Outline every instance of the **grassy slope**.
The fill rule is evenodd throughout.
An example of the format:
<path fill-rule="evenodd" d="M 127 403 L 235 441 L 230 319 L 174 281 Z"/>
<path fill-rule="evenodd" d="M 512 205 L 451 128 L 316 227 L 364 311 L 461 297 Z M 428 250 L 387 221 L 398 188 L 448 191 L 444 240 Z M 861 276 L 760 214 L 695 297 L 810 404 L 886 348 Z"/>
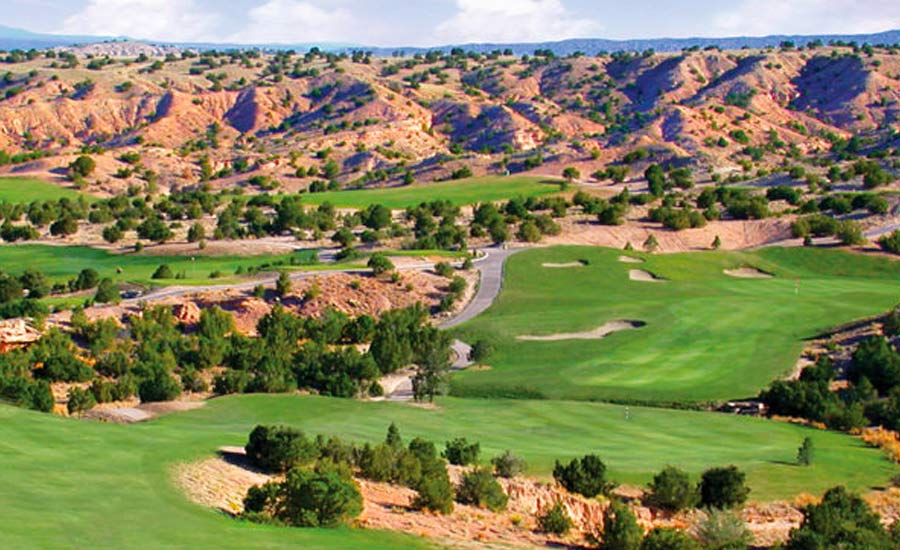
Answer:
<path fill-rule="evenodd" d="M 518 196 L 537 196 L 551 194 L 560 191 L 558 183 L 544 178 L 508 176 L 487 176 L 478 178 L 447 182 L 439 182 L 394 188 L 354 190 L 316 193 L 303 195 L 303 202 L 307 204 L 318 204 L 329 202 L 338 207 L 363 208 L 371 204 L 379 204 L 396 209 L 400 209 L 435 200 L 448 200 L 460 206 L 482 202 L 509 199 Z"/>
<path fill-rule="evenodd" d="M 632 408 L 627 422 L 623 407 L 599 404 L 446 399 L 436 411 L 395 404 L 294 396 L 244 396 L 213 400 L 204 409 L 171 416 L 144 425 L 120 426 L 67 420 L 0 405 L 0 511 L 0 548 L 117 548 L 121 550 L 167 548 L 221 549 L 266 548 L 385 548 L 416 547 L 422 541 L 377 532 L 277 529 L 242 524 L 188 502 L 171 482 L 171 465 L 212 455 L 220 445 L 241 445 L 254 424 L 284 422 L 304 428 L 309 433 L 337 434 L 359 441 L 381 439 L 389 422 L 396 421 L 407 439 L 418 434 L 440 442 L 458 435 L 481 441 L 486 457 L 509 447 L 527 458 L 534 474 L 548 475 L 553 460 L 595 451 L 607 461 L 619 482 L 643 483 L 665 463 L 677 464 L 696 474 L 709 465 L 736 463 L 747 471 L 755 499 L 792 496 L 800 491 L 818 492 L 839 482 L 858 490 L 886 482 L 894 468 L 878 453 L 851 437 L 763 420 L 715 414 Z M 797 447 L 807 434 L 814 439 L 817 454 L 815 464 L 807 469 L 792 465 Z"/>
<path fill-rule="evenodd" d="M 460 373 L 453 382 L 456 395 L 489 395 L 522 393 L 523 388 L 550 398 L 653 401 L 658 402 L 720 400 L 753 396 L 773 379 L 791 371 L 805 340 L 832 326 L 887 310 L 900 299 L 900 262 L 833 251 L 802 249 L 769 249 L 753 253 L 700 253 L 652 256 L 642 265 L 618 263 L 619 250 L 565 247 L 524 252 L 509 260 L 505 289 L 493 308 L 458 331 L 464 339 L 492 338 L 496 344 L 490 371 Z M 647 321 L 643 329 L 618 333 L 600 341 L 517 342 L 517 335 L 557 333 L 590 330 L 617 318 Z M 746 280 L 727 277 L 722 270 L 750 264 L 777 275 L 772 280 Z M 629 269 L 644 269 L 671 280 L 664 284 L 633 282 L 628 278 Z M 590 261 L 588 268 L 552 269 L 541 267 L 544 262 L 566 262 L 582 258 Z M 795 293 L 796 278 L 800 280 L 799 293 Z"/>
<path fill-rule="evenodd" d="M 76 199 L 81 196 L 86 196 L 73 189 L 63 187 L 32 178 L 16 177 L 0 177 L 0 201 L 15 203 L 29 203 L 36 200 L 54 200 L 62 198 Z"/>
<path fill-rule="evenodd" d="M 87 267 L 95 269 L 104 277 L 111 277 L 118 281 L 161 285 L 166 284 L 188 285 L 193 284 L 215 284 L 226 282 L 228 277 L 233 278 L 236 269 L 240 266 L 247 268 L 282 260 L 287 263 L 292 255 L 248 257 L 213 257 L 197 256 L 194 262 L 187 256 L 120 255 L 89 247 L 71 246 L 18 245 L 0 247 L 0 266 L 11 273 L 16 274 L 27 268 L 39 270 L 55 281 L 66 280 Z M 183 270 L 187 278 L 180 280 L 151 281 L 152 273 L 162 264 L 168 264 L 176 274 Z M 298 260 L 308 262 L 315 258 L 315 251 L 304 251 L 293 255 Z M 210 272 L 219 270 L 225 275 L 223 279 L 209 279 Z M 116 273 L 117 268 L 123 269 L 121 274 Z"/>

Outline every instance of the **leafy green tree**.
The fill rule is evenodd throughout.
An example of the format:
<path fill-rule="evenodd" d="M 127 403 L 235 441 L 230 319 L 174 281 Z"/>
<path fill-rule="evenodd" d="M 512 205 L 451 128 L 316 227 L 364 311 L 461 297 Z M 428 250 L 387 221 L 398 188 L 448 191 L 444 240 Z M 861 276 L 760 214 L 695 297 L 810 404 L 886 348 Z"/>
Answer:
<path fill-rule="evenodd" d="M 444 461 L 435 458 L 428 460 L 422 461 L 422 477 L 415 487 L 417 494 L 412 503 L 413 508 L 427 510 L 443 514 L 450 514 L 453 510 L 453 503 L 454 495 Z"/>
<path fill-rule="evenodd" d="M 422 334 L 417 343 L 416 355 L 417 369 L 412 381 L 414 397 L 418 401 L 427 400 L 433 403 L 434 397 L 444 392 L 450 367 L 450 336 L 432 327 L 422 330 Z"/>
<path fill-rule="evenodd" d="M 523 222 L 520 226 L 516 236 L 521 241 L 531 243 L 535 243 L 540 242 L 542 235 L 541 231 L 533 220 L 530 219 Z"/>
<path fill-rule="evenodd" d="M 27 268 L 19 278 L 20 283 L 24 289 L 28 290 L 28 297 L 35 299 L 41 298 L 47 296 L 50 292 L 50 284 L 45 275 L 39 271 Z"/>
<path fill-rule="evenodd" d="M 204 226 L 198 222 L 192 225 L 189 229 L 187 236 L 188 242 L 193 243 L 202 241 L 206 238 L 206 234 Z"/>
<path fill-rule="evenodd" d="M 717 235 L 716 235 L 713 241 L 711 246 L 713 250 L 718 250 L 722 247 L 722 242 L 719 236 Z"/>
<path fill-rule="evenodd" d="M 347 522 L 361 513 L 363 508 L 363 500 L 358 488 L 350 476 L 333 468 L 320 468 L 315 471 L 296 469 L 289 470 L 284 483 L 270 483 L 260 487 L 251 488 L 244 500 L 245 510 L 250 513 L 249 518 L 271 517 L 292 526 L 303 527 L 336 527 Z"/>
<path fill-rule="evenodd" d="M 735 466 L 728 466 L 708 469 L 703 473 L 699 488 L 702 506 L 720 509 L 734 508 L 741 505 L 747 500 L 750 490 L 745 483 L 745 474 Z"/>
<path fill-rule="evenodd" d="M 700 501 L 696 486 L 691 482 L 687 473 L 673 466 L 667 466 L 662 471 L 655 475 L 649 486 L 650 494 L 647 499 L 649 504 L 667 510 L 676 512 L 692 508 Z"/>
<path fill-rule="evenodd" d="M 339 244 L 342 248 L 348 248 L 355 242 L 356 238 L 352 231 L 345 227 L 338 229 L 333 235 L 332 239 L 335 243 Z"/>
<path fill-rule="evenodd" d="M 570 166 L 563 169 L 562 176 L 568 184 L 570 184 L 581 177 L 580 171 L 574 167 Z"/>
<path fill-rule="evenodd" d="M 643 244 L 644 249 L 648 252 L 652 253 L 656 251 L 659 247 L 659 243 L 654 234 L 650 234 Z"/>
<path fill-rule="evenodd" d="M 99 286 L 100 280 L 99 274 L 95 269 L 87 268 L 82 270 L 74 281 L 73 290 L 88 290 Z"/>
<path fill-rule="evenodd" d="M 114 224 L 104 227 L 102 234 L 103 239 L 107 242 L 111 244 L 119 242 L 124 236 L 123 232 L 119 226 Z"/>
<path fill-rule="evenodd" d="M 22 299 L 24 290 L 20 281 L 3 273 L 0 273 L 0 305 Z"/>
<path fill-rule="evenodd" d="M 456 500 L 461 503 L 488 509 L 495 512 L 499 512 L 505 510 L 509 499 L 499 484 L 487 469 L 479 467 L 463 474 L 459 484 L 456 489 Z"/>
<path fill-rule="evenodd" d="M 799 465 L 808 466 L 812 464 L 814 448 L 812 439 L 810 437 L 806 437 L 799 448 L 797 458 Z"/>
<path fill-rule="evenodd" d="M 639 550 L 643 537 L 643 529 L 639 526 L 635 517 L 627 505 L 617 500 L 612 500 L 610 505 L 604 513 L 602 539 L 599 546 L 599 550 Z"/>
<path fill-rule="evenodd" d="M 889 235 L 885 235 L 878 240 L 878 244 L 882 250 L 895 254 L 900 254 L 900 230 L 896 230 Z"/>
<path fill-rule="evenodd" d="M 542 532 L 562 536 L 568 533 L 573 528 L 574 524 L 565 508 L 560 502 L 556 502 L 553 506 L 538 514 L 537 519 L 538 529 Z"/>
<path fill-rule="evenodd" d="M 399 429 L 393 421 L 389 426 L 385 440 L 386 444 L 393 449 L 398 449 L 402 448 L 403 444 L 401 435 Z"/>
<path fill-rule="evenodd" d="M 602 460 L 595 455 L 586 455 L 579 459 L 574 459 L 565 465 L 556 460 L 553 472 L 554 479 L 568 491 L 592 498 L 602 493 L 607 493 L 615 486 L 606 479 L 606 467 Z"/>
<path fill-rule="evenodd" d="M 151 371 L 150 375 L 143 379 L 138 385 L 138 394 L 142 402 L 165 402 L 174 400 L 183 393 L 181 386 L 176 379 L 163 368 L 158 366 L 154 366 Z"/>

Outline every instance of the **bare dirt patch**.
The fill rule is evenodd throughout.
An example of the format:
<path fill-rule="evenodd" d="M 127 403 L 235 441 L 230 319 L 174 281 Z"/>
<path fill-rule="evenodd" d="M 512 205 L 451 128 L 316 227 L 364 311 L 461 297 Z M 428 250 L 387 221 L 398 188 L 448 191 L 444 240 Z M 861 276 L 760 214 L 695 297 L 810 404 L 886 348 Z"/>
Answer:
<path fill-rule="evenodd" d="M 731 277 L 749 279 L 770 279 L 774 277 L 773 275 L 753 267 L 742 267 L 737 269 L 724 270 L 725 274 Z"/>
<path fill-rule="evenodd" d="M 668 282 L 664 279 L 660 278 L 649 272 L 641 270 L 630 270 L 629 275 L 630 280 L 635 281 L 641 282 L 656 283 L 661 283 Z"/>
<path fill-rule="evenodd" d="M 205 400 L 182 400 L 170 402 L 137 404 L 133 405 L 111 404 L 107 406 L 98 406 L 85 413 L 84 418 L 94 420 L 119 424 L 130 424 L 147 421 L 164 415 L 193 410 L 205 406 Z"/>
<path fill-rule="evenodd" d="M 563 333 L 550 335 L 538 336 L 528 335 L 520 336 L 516 339 L 523 341 L 552 341 L 575 340 L 597 340 L 602 339 L 613 333 L 640 328 L 646 326 L 646 323 L 639 321 L 620 320 L 606 323 L 596 329 L 589 331 L 574 333 Z"/>

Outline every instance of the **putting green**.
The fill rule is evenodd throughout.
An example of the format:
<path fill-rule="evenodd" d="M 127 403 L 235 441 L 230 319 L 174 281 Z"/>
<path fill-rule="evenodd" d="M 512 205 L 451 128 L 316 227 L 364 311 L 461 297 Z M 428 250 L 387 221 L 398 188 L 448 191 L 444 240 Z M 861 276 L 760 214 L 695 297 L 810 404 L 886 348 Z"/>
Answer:
<path fill-rule="evenodd" d="M 619 262 L 620 250 L 570 247 L 525 251 L 508 260 L 503 292 L 489 311 L 456 331 L 466 342 L 488 337 L 496 346 L 487 371 L 468 371 L 457 374 L 452 383 L 453 395 L 487 397 L 496 396 L 665 403 L 712 401 L 752 397 L 773 380 L 792 371 L 806 340 L 833 326 L 883 312 L 900 302 L 900 262 L 837 251 L 798 248 L 739 253 L 711 252 L 651 256 L 632 255 L 647 260 L 641 264 Z M 648 324 L 640 329 L 619 332 L 599 340 L 519 341 L 518 336 L 587 332 L 613 320 L 639 320 Z M 750 265 L 776 276 L 771 279 L 740 279 L 725 275 L 724 270 Z M 629 280 L 629 270 L 641 269 L 667 280 L 653 283 Z M 561 264 L 586 259 L 588 266 L 570 269 L 548 269 L 542 264 Z"/>
<path fill-rule="evenodd" d="M 554 461 L 595 451 L 609 464 L 613 478 L 621 482 L 644 483 L 666 463 L 681 466 L 696 476 L 709 466 L 735 463 L 747 471 L 753 499 L 788 497 L 802 491 L 819 492 L 840 482 L 857 491 L 886 482 L 894 470 L 881 453 L 848 436 L 763 420 L 708 413 L 638 408 L 589 403 L 467 400 L 444 399 L 436 411 L 396 404 L 310 397 L 257 395 L 213 399 L 204 408 L 139 425 L 121 426 L 65 419 L 0 405 L 0 531 L 0 547 L 39 549 L 76 548 L 159 549 L 172 548 L 215 549 L 276 548 L 415 548 L 424 544 L 421 539 L 371 531 L 272 528 L 239 522 L 189 502 L 172 482 L 173 465 L 212 456 L 221 445 L 244 445 L 248 431 L 257 423 L 287 423 L 313 434 L 335 434 L 357 441 L 381 441 L 391 420 L 397 423 L 406 439 L 420 435 L 439 442 L 461 435 L 481 442 L 485 459 L 508 448 L 525 457 L 533 474 L 547 477 Z M 805 436 L 812 436 L 816 450 L 815 464 L 806 468 L 793 465 L 797 448 Z"/>

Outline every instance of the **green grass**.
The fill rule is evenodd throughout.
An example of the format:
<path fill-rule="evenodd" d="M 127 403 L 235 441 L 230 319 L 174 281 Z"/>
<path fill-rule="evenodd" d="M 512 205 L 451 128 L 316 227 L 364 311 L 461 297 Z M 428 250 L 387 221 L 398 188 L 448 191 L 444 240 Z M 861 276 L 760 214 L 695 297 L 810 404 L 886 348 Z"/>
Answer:
<path fill-rule="evenodd" d="M 0 177 L 0 201 L 15 203 L 29 203 L 36 200 L 56 200 L 62 198 L 76 199 L 85 195 L 73 189 L 63 187 L 32 178 L 20 177 Z"/>
<path fill-rule="evenodd" d="M 219 284 L 234 280 L 235 270 L 239 267 L 248 268 L 276 262 L 285 262 L 285 268 L 290 268 L 289 262 L 292 257 L 301 263 L 311 263 L 317 254 L 314 250 L 298 252 L 291 255 L 244 257 L 219 256 L 215 257 L 196 256 L 194 261 L 188 256 L 157 256 L 138 254 L 113 254 L 107 251 L 89 247 L 77 246 L 16 245 L 0 247 L 0 266 L 15 275 L 26 269 L 35 269 L 45 273 L 53 282 L 64 281 L 76 275 L 84 268 L 92 268 L 98 271 L 102 277 L 111 277 L 118 282 L 163 285 L 196 285 Z M 185 279 L 151 280 L 152 273 L 162 264 L 168 264 L 174 273 L 185 272 Z M 220 279 L 210 279 L 209 275 L 215 271 L 220 271 L 225 275 Z M 121 269 L 121 274 L 117 274 L 117 269 Z"/>
<path fill-rule="evenodd" d="M 381 440 L 390 421 L 396 421 L 406 439 L 420 435 L 440 443 L 458 435 L 481 441 L 484 458 L 510 448 L 527 459 L 533 474 L 547 477 L 554 461 L 596 451 L 609 465 L 613 477 L 620 482 L 643 483 L 666 463 L 681 466 L 696 476 L 708 466 L 736 463 L 747 472 L 753 499 L 787 498 L 802 491 L 819 492 L 840 482 L 857 491 L 885 483 L 895 469 L 879 452 L 848 436 L 763 420 L 716 414 L 633 408 L 626 422 L 624 407 L 589 403 L 464 400 L 443 399 L 435 411 L 405 405 L 298 396 L 242 396 L 212 400 L 205 408 L 140 425 L 122 426 L 67 420 L 0 405 L 0 539 L 0 547 L 37 549 L 78 548 L 156 549 L 183 548 L 219 550 L 254 548 L 413 548 L 424 544 L 420 539 L 370 531 L 280 529 L 240 523 L 187 501 L 171 481 L 172 465 L 212 456 L 221 445 L 244 445 L 248 431 L 257 423 L 288 423 L 314 434 L 336 434 L 359 442 Z M 808 469 L 793 465 L 796 450 L 805 436 L 814 438 L 816 461 Z"/>
<path fill-rule="evenodd" d="M 488 176 L 457 181 L 439 182 L 392 188 L 336 191 L 307 194 L 303 195 L 303 203 L 317 205 L 328 201 L 337 207 L 352 208 L 364 208 L 371 204 L 380 204 L 393 209 L 400 209 L 435 200 L 448 200 L 459 206 L 469 205 L 481 202 L 505 200 L 519 196 L 540 196 L 559 192 L 560 188 L 558 181 L 542 178 L 507 176 Z"/>
<path fill-rule="evenodd" d="M 791 372 L 806 340 L 833 326 L 889 310 L 900 301 L 900 262 L 836 251 L 809 249 L 769 249 L 749 253 L 705 252 L 647 257 L 645 265 L 618 263 L 619 250 L 563 247 L 524 252 L 509 259 L 503 293 L 489 311 L 456 331 L 464 340 L 491 339 L 497 349 L 488 361 L 493 370 L 462 372 L 453 379 L 454 395 L 487 397 L 500 395 L 570 399 L 668 403 L 733 399 L 754 396 L 774 379 Z M 647 322 L 645 328 L 616 333 L 603 340 L 540 342 L 517 341 L 517 336 L 587 331 L 619 318 Z M 725 275 L 723 269 L 752 265 L 777 276 L 769 280 L 736 279 Z M 670 280 L 663 284 L 629 281 L 629 269 L 643 269 Z M 544 262 L 567 262 L 585 258 L 591 265 L 572 269 L 542 268 Z"/>

